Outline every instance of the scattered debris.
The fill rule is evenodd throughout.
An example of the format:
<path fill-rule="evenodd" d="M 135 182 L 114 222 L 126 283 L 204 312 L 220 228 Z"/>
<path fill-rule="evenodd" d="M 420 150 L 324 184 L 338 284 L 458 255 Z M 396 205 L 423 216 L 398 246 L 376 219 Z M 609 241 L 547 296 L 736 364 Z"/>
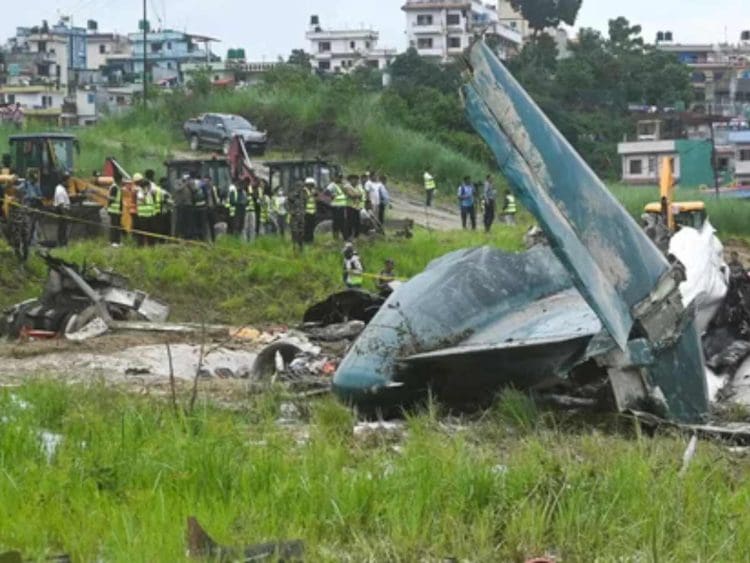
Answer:
<path fill-rule="evenodd" d="M 539 389 L 564 380 L 575 382 L 578 372 L 592 372 L 591 379 L 609 381 L 617 410 L 649 410 L 670 419 L 699 423 L 709 410 L 702 352 L 692 309 L 684 305 L 679 287 L 685 278 L 684 269 L 668 261 L 536 105 L 483 41 L 476 41 L 469 52 L 471 79 L 462 90 L 468 120 L 491 148 L 516 196 L 534 215 L 551 244 L 537 245 L 523 254 L 509 254 L 489 247 L 461 250 L 438 259 L 391 295 L 351 348 L 334 377 L 334 389 L 341 398 L 365 410 L 393 412 L 425 396 L 430 389 L 444 402 L 482 405 L 500 388 Z"/>
<path fill-rule="evenodd" d="M 315 323 L 319 326 L 325 326 L 357 320 L 367 323 L 373 318 L 385 301 L 381 296 L 361 290 L 352 289 L 329 296 L 325 301 L 312 306 L 304 313 L 303 323 Z"/>
<path fill-rule="evenodd" d="M 4 319 L 0 326 L 0 336 L 6 334 L 14 339 L 24 335 L 40 338 L 53 334 L 64 335 L 74 340 L 83 340 L 103 334 L 115 326 L 115 321 L 147 321 L 151 323 L 163 323 L 169 315 L 169 307 L 152 298 L 142 291 L 132 291 L 127 288 L 127 280 L 118 274 L 75 265 L 54 257 L 47 253 L 39 253 L 48 266 L 48 277 L 41 298 L 21 302 L 5 312 Z"/>
<path fill-rule="evenodd" d="M 212 539 L 199 523 L 195 517 L 191 516 L 187 522 L 187 555 L 192 558 L 209 558 L 216 561 L 271 562 L 275 561 L 288 563 L 303 560 L 305 548 L 304 543 L 300 540 L 273 542 L 252 545 L 242 548 L 231 548 L 222 546 Z"/>
<path fill-rule="evenodd" d="M 348 322 L 332 324 L 319 328 L 315 327 L 309 328 L 306 331 L 313 339 L 323 341 L 338 341 L 356 338 L 364 330 L 366 323 L 360 320 L 353 320 Z"/>

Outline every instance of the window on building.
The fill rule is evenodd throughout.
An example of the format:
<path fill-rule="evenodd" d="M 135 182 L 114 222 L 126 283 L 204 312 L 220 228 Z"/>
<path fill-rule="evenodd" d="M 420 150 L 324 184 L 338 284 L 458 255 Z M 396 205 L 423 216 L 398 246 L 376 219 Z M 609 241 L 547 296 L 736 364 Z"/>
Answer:
<path fill-rule="evenodd" d="M 729 158 L 727 157 L 719 157 L 717 160 L 717 166 L 718 170 L 724 172 L 728 170 L 729 168 Z"/>
<path fill-rule="evenodd" d="M 171 50 L 172 48 L 172 44 L 171 42 L 167 42 L 166 46 L 167 50 Z"/>
<path fill-rule="evenodd" d="M 370 49 L 371 47 L 371 43 L 370 41 L 366 41 L 365 44 L 366 49 Z"/>
<path fill-rule="evenodd" d="M 431 15 L 418 15 L 417 18 L 417 25 L 420 26 L 424 26 L 433 25 L 433 16 Z"/>
<path fill-rule="evenodd" d="M 629 161 L 629 175 L 642 175 L 643 171 L 643 164 L 641 159 L 633 159 Z"/>
<path fill-rule="evenodd" d="M 38 44 L 38 51 L 43 53 L 47 51 L 47 45 L 46 41 L 39 41 Z"/>
<path fill-rule="evenodd" d="M 355 49 L 356 47 L 356 42 L 354 41 L 350 41 L 350 49 Z"/>
<path fill-rule="evenodd" d="M 326 41 L 324 42 L 320 42 L 318 48 L 319 52 L 330 52 L 331 50 L 331 43 Z"/>
<path fill-rule="evenodd" d="M 151 52 L 155 52 L 153 53 L 160 52 L 162 49 L 162 43 L 158 42 L 154 42 L 152 43 L 151 44 Z"/>
<path fill-rule="evenodd" d="M 657 160 L 656 157 L 649 157 L 648 160 L 648 171 L 649 175 L 657 174 L 656 173 Z"/>
<path fill-rule="evenodd" d="M 510 26 L 512 29 L 516 29 L 517 27 L 517 23 L 516 21 L 512 21 L 510 22 Z"/>
<path fill-rule="evenodd" d="M 462 47 L 461 42 L 461 37 L 449 37 L 448 40 L 448 47 L 452 49 L 459 49 Z"/>
<path fill-rule="evenodd" d="M 433 39 L 431 38 L 418 38 L 417 43 L 417 49 L 432 49 L 433 47 Z"/>
<path fill-rule="evenodd" d="M 172 69 L 172 62 L 167 62 L 167 69 Z"/>
<path fill-rule="evenodd" d="M 745 162 L 750 161 L 750 149 L 741 149 L 739 152 L 739 160 Z"/>
<path fill-rule="evenodd" d="M 93 93 L 88 93 L 87 96 L 87 103 L 90 104 L 94 104 L 95 102 L 95 94 Z"/>
<path fill-rule="evenodd" d="M 7 103 L 10 104 L 14 104 L 16 103 L 15 94 L 8 94 L 7 99 Z"/>
<path fill-rule="evenodd" d="M 377 69 L 380 68 L 379 61 L 377 60 L 368 60 L 367 62 L 367 66 L 371 68 Z"/>
<path fill-rule="evenodd" d="M 447 14 L 447 19 L 446 21 L 448 26 L 456 26 L 460 25 L 460 14 Z"/>
<path fill-rule="evenodd" d="M 330 61 L 319 61 L 318 64 L 318 69 L 322 71 L 326 71 L 330 70 L 331 66 Z"/>

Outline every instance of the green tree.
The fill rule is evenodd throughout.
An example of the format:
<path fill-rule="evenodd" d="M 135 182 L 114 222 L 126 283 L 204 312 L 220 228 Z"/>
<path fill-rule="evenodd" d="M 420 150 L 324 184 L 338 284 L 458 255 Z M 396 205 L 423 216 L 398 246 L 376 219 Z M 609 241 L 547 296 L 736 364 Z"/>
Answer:
<path fill-rule="evenodd" d="M 301 49 L 293 49 L 286 63 L 290 65 L 295 65 L 303 68 L 308 70 L 312 70 L 311 55 Z"/>
<path fill-rule="evenodd" d="M 534 35 L 537 36 L 545 29 L 551 27 L 557 28 L 562 22 L 572 26 L 576 20 L 583 0 L 510 0 L 511 6 L 517 11 L 528 21 L 530 26 L 534 31 Z"/>

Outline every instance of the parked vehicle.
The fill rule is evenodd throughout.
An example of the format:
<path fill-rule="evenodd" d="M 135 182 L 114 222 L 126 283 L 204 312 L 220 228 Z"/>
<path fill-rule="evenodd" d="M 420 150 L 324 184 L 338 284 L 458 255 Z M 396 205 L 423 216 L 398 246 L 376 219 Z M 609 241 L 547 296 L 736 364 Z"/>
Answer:
<path fill-rule="evenodd" d="M 259 130 L 243 117 L 227 114 L 208 113 L 186 121 L 183 127 L 184 132 L 192 150 L 196 151 L 202 148 L 219 149 L 228 154 L 232 138 L 237 135 L 243 139 L 249 153 L 261 155 L 265 153 L 267 142 L 267 133 Z"/>

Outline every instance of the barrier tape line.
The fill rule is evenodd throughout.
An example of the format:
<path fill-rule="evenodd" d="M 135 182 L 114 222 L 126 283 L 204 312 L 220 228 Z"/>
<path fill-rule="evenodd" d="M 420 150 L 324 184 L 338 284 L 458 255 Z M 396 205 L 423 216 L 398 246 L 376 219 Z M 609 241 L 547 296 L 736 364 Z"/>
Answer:
<path fill-rule="evenodd" d="M 147 237 L 164 240 L 181 244 L 190 245 L 203 248 L 215 248 L 212 244 L 200 241 L 196 241 L 134 229 L 128 230 L 122 227 L 117 227 L 109 225 L 109 230 L 118 230 L 124 233 L 135 234 Z M 10 206 L 27 210 L 31 213 L 56 219 L 60 219 L 60 215 L 56 213 L 27 206 L 17 202 L 11 201 Z M 103 224 L 76 217 L 65 215 L 65 221 L 72 222 L 97 227 L 105 230 L 108 228 Z M 283 257 L 268 254 L 270 255 L 265 255 L 249 252 L 247 256 L 263 259 L 272 259 L 286 263 L 290 263 L 294 261 Z M 373 274 L 363 273 L 360 275 L 365 278 L 371 279 L 391 281 L 407 281 L 408 278 L 390 277 Z"/>
<path fill-rule="evenodd" d="M 135 234 L 151 238 L 165 240 L 181 244 L 192 245 L 207 248 L 213 247 L 209 243 L 191 240 L 135 229 L 128 230 L 121 226 L 117 227 L 110 225 L 108 230 L 118 230 L 127 234 Z M 33 214 L 44 216 L 60 220 L 60 215 L 56 213 L 35 208 L 24 205 L 17 202 L 11 201 L 10 205 L 26 210 Z M 107 230 L 107 228 L 103 223 L 91 221 L 77 217 L 65 215 L 65 220 L 69 222 L 92 226 Z"/>

